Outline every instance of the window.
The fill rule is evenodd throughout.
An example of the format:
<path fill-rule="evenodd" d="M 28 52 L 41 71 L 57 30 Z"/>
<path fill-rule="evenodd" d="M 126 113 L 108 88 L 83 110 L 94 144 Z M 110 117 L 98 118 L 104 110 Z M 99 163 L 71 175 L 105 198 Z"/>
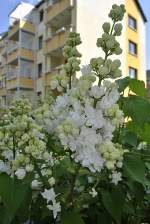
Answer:
<path fill-rule="evenodd" d="M 135 18 L 129 15 L 128 20 L 128 26 L 132 29 L 137 30 L 137 22 Z"/>
<path fill-rule="evenodd" d="M 129 67 L 129 77 L 135 79 L 137 79 L 137 69 L 133 68 L 134 67 Z"/>
<path fill-rule="evenodd" d="M 129 53 L 134 54 L 132 55 L 137 55 L 137 44 L 131 41 L 129 41 Z"/>
<path fill-rule="evenodd" d="M 44 36 L 40 36 L 39 39 L 39 50 L 42 49 L 43 37 Z"/>
<path fill-rule="evenodd" d="M 39 21 L 42 22 L 44 17 L 44 13 L 43 8 L 39 13 Z"/>
<path fill-rule="evenodd" d="M 42 75 L 42 63 L 38 64 L 38 77 L 39 79 Z"/>
<path fill-rule="evenodd" d="M 38 93 L 37 91 L 37 96 L 41 96 L 42 94 L 42 92 L 40 90 Z"/>

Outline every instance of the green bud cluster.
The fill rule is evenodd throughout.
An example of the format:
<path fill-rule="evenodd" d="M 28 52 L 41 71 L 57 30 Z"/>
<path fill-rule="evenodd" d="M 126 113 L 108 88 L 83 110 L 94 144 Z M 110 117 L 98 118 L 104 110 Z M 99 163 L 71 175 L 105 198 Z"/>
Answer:
<path fill-rule="evenodd" d="M 117 78 L 121 76 L 121 70 L 118 68 L 122 65 L 121 64 L 120 60 L 117 59 L 113 61 L 111 59 L 107 59 L 104 63 L 104 58 L 103 60 L 100 56 L 99 58 L 95 58 L 91 59 L 90 63 L 91 65 L 92 70 L 99 74 L 99 76 L 103 77 L 112 78 Z"/>
<path fill-rule="evenodd" d="M 74 47 L 80 44 L 81 44 L 80 34 L 75 32 L 70 32 L 69 36 L 66 42 L 66 45 Z"/>
<path fill-rule="evenodd" d="M 122 53 L 122 48 L 121 50 L 120 45 L 118 41 L 117 42 L 114 35 L 110 35 L 106 33 L 104 33 L 101 38 L 98 38 L 97 41 L 97 46 L 102 48 L 104 52 L 108 52 L 110 51 L 109 55 L 115 54 L 118 55 Z"/>
<path fill-rule="evenodd" d="M 107 78 L 111 78 L 115 79 L 120 77 L 121 75 L 121 71 L 119 68 L 121 64 L 119 60 L 115 60 L 113 61 L 107 58 L 110 56 L 114 54 L 115 55 L 120 55 L 122 52 L 122 48 L 121 50 L 120 44 L 116 39 L 116 37 L 121 35 L 122 31 L 123 28 L 121 23 L 117 22 L 122 20 L 125 12 L 125 8 L 124 5 L 113 5 L 111 10 L 109 14 L 109 16 L 112 20 L 113 22 L 112 26 L 110 22 L 105 22 L 102 27 L 104 32 L 101 37 L 97 39 L 97 47 L 101 48 L 104 52 L 105 53 L 105 57 L 104 59 L 100 57 L 91 59 L 90 64 L 91 68 L 99 78 L 99 84 L 103 79 Z"/>
<path fill-rule="evenodd" d="M 116 22 L 121 21 L 122 21 L 122 20 L 124 16 L 125 11 L 126 13 L 125 6 L 122 4 L 119 6 L 115 4 L 112 6 L 111 12 L 110 10 L 109 16 L 112 20 Z"/>
<path fill-rule="evenodd" d="M 102 154 L 104 159 L 105 159 L 105 165 L 107 168 L 107 169 L 111 170 L 115 170 L 117 166 L 119 168 L 123 167 L 122 166 L 122 163 L 124 151 L 121 145 L 117 144 L 118 143 L 114 144 L 111 142 L 106 142 L 105 144 L 101 145 L 98 147 L 98 151 Z"/>
<path fill-rule="evenodd" d="M 77 59 L 81 57 L 81 55 L 78 51 L 76 47 L 77 45 L 81 44 L 80 34 L 75 32 L 71 32 L 68 37 L 66 44 L 63 49 L 63 55 L 66 60 L 66 64 L 64 66 L 64 70 L 66 74 L 70 79 L 69 86 L 71 83 L 71 78 L 76 72 L 80 70 L 80 61 L 81 60 Z"/>
<path fill-rule="evenodd" d="M 73 75 L 76 71 L 80 71 L 80 63 L 81 61 L 75 57 L 72 57 L 68 59 L 68 61 L 64 66 L 64 68 L 67 74 L 73 73 Z"/>

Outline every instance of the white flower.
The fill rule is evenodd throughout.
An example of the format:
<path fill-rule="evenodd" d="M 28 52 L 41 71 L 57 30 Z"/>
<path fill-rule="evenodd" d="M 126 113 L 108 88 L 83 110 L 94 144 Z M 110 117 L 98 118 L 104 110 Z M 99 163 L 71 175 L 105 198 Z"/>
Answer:
<path fill-rule="evenodd" d="M 43 198 L 47 200 L 47 203 L 51 202 L 49 201 L 54 201 L 56 196 L 56 195 L 53 188 L 52 188 L 48 190 L 46 188 L 43 193 L 40 194 L 44 197 Z"/>
<path fill-rule="evenodd" d="M 146 150 L 147 148 L 147 143 L 146 142 L 142 142 L 137 146 L 137 150 Z"/>
<path fill-rule="evenodd" d="M 54 177 L 51 177 L 48 181 L 51 187 L 55 185 L 55 181 Z"/>
<path fill-rule="evenodd" d="M 32 172 L 34 170 L 34 166 L 32 164 L 28 164 L 28 166 L 27 164 L 25 168 L 27 172 Z"/>
<path fill-rule="evenodd" d="M 96 190 L 94 189 L 96 188 L 92 188 L 92 189 L 89 193 L 91 194 L 93 198 L 97 196 L 98 194 Z"/>
<path fill-rule="evenodd" d="M 1 160 L 0 161 L 0 173 L 6 172 L 4 173 L 10 174 L 11 171 L 10 168 L 9 164 L 5 163 Z"/>
<path fill-rule="evenodd" d="M 35 190 L 41 189 L 39 188 L 43 185 L 42 184 L 41 182 L 37 180 L 33 180 L 31 184 L 31 187 L 34 191 Z"/>
<path fill-rule="evenodd" d="M 52 211 L 53 211 L 54 220 L 55 218 L 56 220 L 57 214 L 57 213 L 61 211 L 61 207 L 59 201 L 57 204 L 56 201 L 55 202 L 54 200 L 52 205 L 47 205 L 47 208 Z"/>
<path fill-rule="evenodd" d="M 113 172 L 111 176 L 112 180 L 112 184 L 113 182 L 116 186 L 118 183 L 118 182 L 122 180 L 122 176 L 120 172 L 115 172 L 117 171 Z"/>
<path fill-rule="evenodd" d="M 25 169 L 21 168 L 17 169 L 17 171 L 15 172 L 15 176 L 16 175 L 18 179 L 23 179 L 25 177 L 26 173 Z"/>
<path fill-rule="evenodd" d="M 103 96 L 105 92 L 103 87 L 95 86 L 94 85 L 91 89 L 90 94 L 90 96 L 94 97 L 95 99 L 99 99 Z"/>
<path fill-rule="evenodd" d="M 81 71 L 83 75 L 88 75 L 92 73 L 91 66 L 89 65 L 84 65 L 81 67 Z"/>
<path fill-rule="evenodd" d="M 102 128 L 105 124 L 105 121 L 103 117 L 102 112 L 101 110 L 97 110 L 91 106 L 89 105 L 85 105 L 85 113 L 87 117 L 86 119 L 87 119 L 86 125 L 88 126 L 92 126 L 93 128 L 98 129 Z"/>

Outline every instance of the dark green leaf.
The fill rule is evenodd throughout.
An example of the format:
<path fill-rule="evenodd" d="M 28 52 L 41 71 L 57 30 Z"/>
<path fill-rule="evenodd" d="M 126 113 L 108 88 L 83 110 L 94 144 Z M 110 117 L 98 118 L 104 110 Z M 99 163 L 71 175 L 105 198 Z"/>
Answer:
<path fill-rule="evenodd" d="M 14 180 L 14 179 L 9 177 L 9 176 L 5 174 L 1 174 L 0 177 L 0 195 L 2 198 L 4 204 L 7 211 L 10 216 L 10 219 L 13 219 L 17 211 L 25 199 L 26 196 L 29 191 L 29 185 L 25 185 L 19 182 Z"/>
<path fill-rule="evenodd" d="M 137 144 L 137 135 L 134 133 L 130 131 L 127 131 L 127 129 L 124 133 L 123 138 L 122 136 L 122 141 L 125 145 L 126 144 L 133 146 L 136 146 Z"/>
<path fill-rule="evenodd" d="M 129 83 L 129 87 L 131 91 L 140 96 L 145 97 L 147 96 L 147 89 L 145 87 L 145 83 L 143 81 L 135 79 L 131 79 Z"/>
<path fill-rule="evenodd" d="M 124 161 L 124 172 L 125 176 L 130 177 L 131 179 L 136 181 L 142 184 L 144 184 L 145 180 L 145 166 L 144 162 L 140 157 L 135 155 L 126 156 L 126 157 Z"/>
<path fill-rule="evenodd" d="M 134 122 L 141 126 L 142 126 L 148 121 L 150 114 L 150 103 L 145 99 L 141 97 L 137 96 L 132 96 L 128 97 L 124 97 L 123 102 L 123 111 L 126 117 L 131 117 Z"/>
<path fill-rule="evenodd" d="M 120 188 L 116 188 L 109 192 L 110 191 L 103 190 L 102 193 L 102 198 L 104 205 L 106 209 L 111 215 L 114 220 L 118 223 L 122 222 L 121 221 L 122 215 L 125 199 L 123 194 L 122 193 L 119 189 Z"/>
<path fill-rule="evenodd" d="M 61 224 L 84 224 L 84 222 L 81 216 L 77 212 L 73 211 L 68 211 L 68 212 L 62 215 Z"/>
<path fill-rule="evenodd" d="M 128 77 L 124 77 L 126 78 L 116 80 L 117 85 L 118 83 L 119 88 L 119 92 L 123 92 L 128 86 L 130 81 L 130 78 Z"/>

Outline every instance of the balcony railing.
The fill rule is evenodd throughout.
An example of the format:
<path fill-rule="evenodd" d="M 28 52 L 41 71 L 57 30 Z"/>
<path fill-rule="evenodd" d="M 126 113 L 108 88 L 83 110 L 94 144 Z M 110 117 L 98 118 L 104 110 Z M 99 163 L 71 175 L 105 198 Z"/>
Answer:
<path fill-rule="evenodd" d="M 19 43 L 17 42 L 10 42 L 8 45 L 8 53 L 9 53 L 19 48 Z"/>
<path fill-rule="evenodd" d="M 16 34 L 19 30 L 20 29 L 27 31 L 31 33 L 35 33 L 35 27 L 33 23 L 31 21 L 23 19 L 15 19 L 13 23 L 11 23 L 13 24 L 9 26 L 9 30 L 8 34 L 9 38 L 14 39 L 12 40 L 17 40 L 17 38 L 18 38 Z"/>
<path fill-rule="evenodd" d="M 52 36 L 51 37 L 47 37 L 47 39 L 45 43 L 44 50 L 44 51 L 46 54 L 50 54 L 51 52 L 63 47 L 65 44 L 67 38 L 71 30 L 70 31 L 70 27 L 69 29 L 64 28 L 62 29 L 61 29 Z"/>
<path fill-rule="evenodd" d="M 60 1 L 54 1 L 54 3 L 49 3 L 49 6 L 47 10 L 46 21 L 48 23 L 50 22 L 56 17 L 62 13 L 66 10 L 70 8 L 71 10 L 72 6 L 73 8 L 74 2 L 73 0 L 60 0 L 62 1 L 58 0 Z"/>
<path fill-rule="evenodd" d="M 19 72 L 18 67 L 15 68 L 9 68 L 7 74 L 7 80 L 9 80 L 17 77 L 19 73 L 18 70 Z"/>

